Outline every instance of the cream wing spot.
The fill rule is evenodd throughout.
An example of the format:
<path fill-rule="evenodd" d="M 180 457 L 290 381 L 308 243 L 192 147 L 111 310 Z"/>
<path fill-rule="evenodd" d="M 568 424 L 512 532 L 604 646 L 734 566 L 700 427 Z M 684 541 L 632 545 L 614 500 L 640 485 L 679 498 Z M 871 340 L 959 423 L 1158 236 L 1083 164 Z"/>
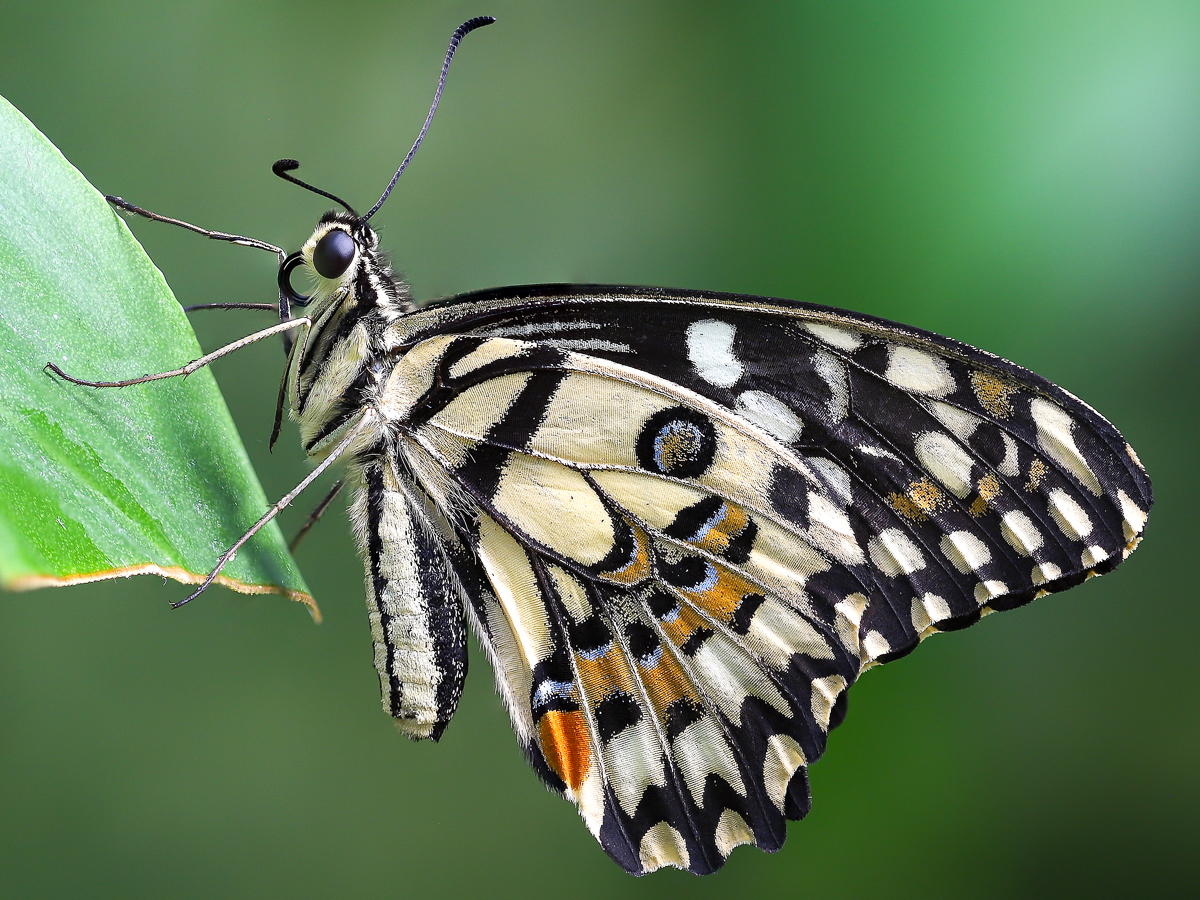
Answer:
<path fill-rule="evenodd" d="M 1056 579 L 1062 575 L 1061 570 L 1054 563 L 1043 562 L 1033 567 L 1031 575 L 1032 580 L 1035 584 L 1039 584 Z"/>
<path fill-rule="evenodd" d="M 974 598 L 980 605 L 995 597 L 1001 596 L 1008 593 L 1008 588 L 1004 582 L 993 580 L 989 580 L 976 584 L 974 591 Z"/>
<path fill-rule="evenodd" d="M 585 825 L 595 838 L 599 840 L 601 828 L 603 823 L 605 799 L 604 792 L 604 779 L 594 760 L 584 781 L 574 798 Z"/>
<path fill-rule="evenodd" d="M 619 777 L 609 777 L 610 785 L 616 795 L 621 808 L 630 816 L 634 814 L 645 790 L 651 784 L 664 788 L 668 781 L 662 762 L 662 753 L 660 744 L 649 719 L 644 716 L 637 724 L 629 726 L 610 738 L 604 746 L 603 753 L 607 769 L 611 773 L 619 773 Z"/>
<path fill-rule="evenodd" d="M 1070 415 L 1056 405 L 1042 398 L 1035 398 L 1030 405 L 1030 412 L 1037 427 L 1038 444 L 1047 455 L 1069 471 L 1093 494 L 1099 497 L 1102 493 L 1101 485 L 1078 449 L 1073 436 L 1074 422 Z"/>
<path fill-rule="evenodd" d="M 849 595 L 835 605 L 836 616 L 835 625 L 839 639 L 856 657 L 860 654 L 860 628 L 862 616 L 869 602 L 867 597 L 859 592 Z"/>
<path fill-rule="evenodd" d="M 848 375 L 844 365 L 833 355 L 823 351 L 816 351 L 812 358 L 815 371 L 828 385 L 831 395 L 827 402 L 827 408 L 831 422 L 836 423 L 846 420 L 849 412 L 849 396 Z"/>
<path fill-rule="evenodd" d="M 1041 548 L 1044 542 L 1042 534 L 1026 514 L 1019 510 L 1012 510 L 1003 515 L 1001 521 L 1001 533 L 1007 543 L 1019 553 L 1025 556 L 1029 556 L 1035 551 Z"/>
<path fill-rule="evenodd" d="M 1075 541 L 1082 541 L 1090 535 L 1093 529 L 1093 524 L 1089 515 L 1071 496 L 1061 489 L 1054 489 L 1049 496 L 1049 510 L 1052 518 L 1065 535 Z"/>
<path fill-rule="evenodd" d="M 812 689 L 810 702 L 813 716 L 823 730 L 827 731 L 833 706 L 841 692 L 846 688 L 846 680 L 841 675 L 833 675 L 812 680 Z"/>
<path fill-rule="evenodd" d="M 572 575 L 558 566 L 551 564 L 547 564 L 546 568 L 557 593 L 568 613 L 577 624 L 589 619 L 593 610 L 591 603 L 587 597 L 583 585 Z"/>
<path fill-rule="evenodd" d="M 935 624 L 946 619 L 950 618 L 951 612 L 949 605 L 946 600 L 939 596 L 932 593 L 927 593 L 921 598 L 921 602 L 931 622 Z"/>
<path fill-rule="evenodd" d="M 462 438 L 475 439 L 483 437 L 494 424 L 502 419 L 525 387 L 531 376 L 529 372 L 517 372 L 489 379 L 462 392 L 430 419 L 428 424 Z"/>
<path fill-rule="evenodd" d="M 730 387 L 742 377 L 745 365 L 735 357 L 733 346 L 736 330 L 732 324 L 717 320 L 704 320 L 690 324 L 687 330 L 686 340 L 689 359 L 701 378 L 718 387 Z"/>
<path fill-rule="evenodd" d="M 695 804 L 702 807 L 706 780 L 709 774 L 717 774 L 741 795 L 746 796 L 746 789 L 739 771 L 737 761 L 719 724 L 711 715 L 705 715 L 682 731 L 672 743 L 673 755 Z"/>
<path fill-rule="evenodd" d="M 582 474 L 559 463 L 513 451 L 505 464 L 492 500 L 497 511 L 516 524 L 533 540 L 585 565 L 592 565 L 607 557 L 615 540 L 614 526 L 607 509 Z"/>
<path fill-rule="evenodd" d="M 772 682 L 761 677 L 761 670 L 749 661 L 744 652 L 721 634 L 713 634 L 702 646 L 693 658 L 695 668 L 710 696 L 730 721 L 740 725 L 742 718 L 742 705 L 747 696 L 755 696 L 768 703 L 785 716 L 790 716 L 791 712 L 786 701 Z"/>
<path fill-rule="evenodd" d="M 1099 546 L 1090 546 L 1081 554 L 1081 563 L 1083 567 L 1088 568 L 1098 564 L 1108 558 L 1109 553 Z"/>
<path fill-rule="evenodd" d="M 1122 489 L 1118 494 L 1118 499 L 1123 517 L 1123 532 L 1126 540 L 1131 540 L 1143 531 L 1148 516 Z"/>
<path fill-rule="evenodd" d="M 744 640 L 752 651 L 779 669 L 785 670 L 793 653 L 800 653 L 812 659 L 834 659 L 834 653 L 820 633 L 806 620 L 774 598 L 768 597 L 763 601 L 755 612 Z"/>
<path fill-rule="evenodd" d="M 873 630 L 868 632 L 863 641 L 861 658 L 865 661 L 875 660 L 890 652 L 891 646 L 887 639 L 879 632 Z"/>
<path fill-rule="evenodd" d="M 942 553 L 962 575 L 972 571 L 977 571 L 991 561 L 992 555 L 987 545 L 975 535 L 966 531 L 956 531 L 942 537 L 939 545 Z"/>
<path fill-rule="evenodd" d="M 725 809 L 719 818 L 714 835 L 714 841 L 722 857 L 726 857 L 738 846 L 746 844 L 754 845 L 755 841 L 753 833 L 743 818 L 733 810 Z"/>
<path fill-rule="evenodd" d="M 959 498 L 963 500 L 971 491 L 973 486 L 971 477 L 972 459 L 962 447 L 949 435 L 938 432 L 925 432 L 918 436 L 915 446 L 918 461 L 934 478 Z"/>
<path fill-rule="evenodd" d="M 532 684 L 532 672 L 524 656 L 523 649 L 511 623 L 501 606 L 490 592 L 486 592 L 483 598 L 482 621 L 490 638 L 490 645 L 484 644 L 494 667 L 496 689 L 509 712 L 514 730 L 522 744 L 528 743 L 533 733 L 533 726 L 530 699 Z M 467 604 L 468 616 L 472 614 L 474 607 Z"/>
<path fill-rule="evenodd" d="M 479 557 L 507 620 L 516 638 L 528 670 L 532 671 L 541 660 L 550 656 L 553 649 L 537 580 L 525 551 L 510 534 L 491 517 L 481 513 L 479 529 Z"/>
<path fill-rule="evenodd" d="M 631 440 L 627 427 L 612 427 L 613 423 L 644 422 L 656 413 L 673 405 L 672 401 L 661 395 L 602 375 L 573 373 L 562 379 L 528 445 L 528 449 L 536 453 L 584 465 L 611 465 L 637 467 L 635 441 Z"/>
<path fill-rule="evenodd" d="M 450 377 L 456 379 L 460 378 L 489 363 L 523 354 L 526 350 L 528 345 L 523 342 L 506 339 L 495 338 L 484 342 L 478 347 L 454 363 L 449 370 Z"/>
<path fill-rule="evenodd" d="M 884 373 L 884 378 L 895 386 L 907 391 L 934 396 L 943 396 L 953 391 L 955 387 L 955 382 L 946 362 L 938 357 L 915 348 L 899 345 L 890 347 L 887 367 Z"/>
<path fill-rule="evenodd" d="M 646 872 L 652 872 L 665 866 L 672 866 L 684 869 L 689 867 L 690 857 L 684 840 L 678 831 L 666 822 L 659 822 L 648 830 L 643 837 L 639 849 L 639 858 Z"/>
<path fill-rule="evenodd" d="M 933 624 L 920 598 L 914 597 L 911 602 L 910 613 L 910 619 L 915 631 L 920 635 Z"/>
<path fill-rule="evenodd" d="M 774 805 L 782 812 L 784 808 L 788 786 L 795 771 L 806 764 L 806 758 L 799 744 L 787 734 L 775 734 L 768 739 L 764 763 L 764 783 L 768 796 Z"/>
<path fill-rule="evenodd" d="M 889 577 L 911 574 L 925 568 L 926 562 L 920 550 L 906 534 L 898 529 L 886 529 L 878 535 L 871 538 L 868 547 L 870 558 L 877 568 Z"/>
<path fill-rule="evenodd" d="M 857 333 L 839 327 L 818 323 L 809 322 L 804 324 L 804 329 L 829 346 L 848 352 L 853 352 L 863 345 L 863 338 Z"/>
<path fill-rule="evenodd" d="M 751 422 L 784 443 L 790 443 L 800 436 L 804 425 L 799 417 L 787 406 L 776 398 L 762 391 L 746 391 L 737 396 L 736 407 L 739 413 Z"/>

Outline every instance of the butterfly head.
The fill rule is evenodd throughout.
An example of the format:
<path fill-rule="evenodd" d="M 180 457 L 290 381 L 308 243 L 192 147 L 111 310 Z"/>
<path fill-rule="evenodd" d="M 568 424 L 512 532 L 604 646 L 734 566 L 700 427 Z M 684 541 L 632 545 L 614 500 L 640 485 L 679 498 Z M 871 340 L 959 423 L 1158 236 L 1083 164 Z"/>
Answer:
<path fill-rule="evenodd" d="M 302 250 L 286 258 L 281 264 L 278 278 L 281 300 L 280 315 L 287 315 L 287 305 L 306 306 L 316 302 L 319 309 L 312 311 L 317 318 L 325 304 L 316 301 L 332 297 L 346 299 L 362 274 L 368 276 L 354 301 L 375 306 L 388 317 L 410 312 L 414 309 L 401 294 L 392 278 L 388 264 L 377 253 L 378 237 L 367 222 L 384 204 L 427 133 L 440 100 L 451 61 L 462 39 L 471 32 L 496 21 L 492 16 L 479 16 L 462 23 L 452 35 L 431 107 L 419 134 L 377 202 L 364 215 L 359 215 L 346 201 L 291 174 L 300 166 L 295 159 L 280 159 L 271 168 L 278 177 L 338 203 L 346 212 L 331 211 L 324 216 Z M 290 284 L 291 270 L 305 264 L 317 278 L 316 289 L 311 296 L 299 295 Z"/>
<path fill-rule="evenodd" d="M 279 287 L 292 306 L 311 307 L 309 315 L 319 319 L 329 302 L 340 303 L 350 298 L 359 305 L 402 313 L 408 310 L 402 288 L 394 282 L 386 257 L 379 249 L 379 234 L 365 221 L 354 213 L 332 210 L 323 215 L 313 232 L 300 250 L 287 258 L 279 268 Z M 313 288 L 308 294 L 300 294 L 290 281 L 295 268 L 304 268 Z"/>
<path fill-rule="evenodd" d="M 312 234 L 300 251 L 305 263 L 316 279 L 318 293 L 333 293 L 352 285 L 363 266 L 376 255 L 379 242 L 378 235 L 368 223 L 354 215 L 337 211 L 330 211 L 323 216 Z"/>

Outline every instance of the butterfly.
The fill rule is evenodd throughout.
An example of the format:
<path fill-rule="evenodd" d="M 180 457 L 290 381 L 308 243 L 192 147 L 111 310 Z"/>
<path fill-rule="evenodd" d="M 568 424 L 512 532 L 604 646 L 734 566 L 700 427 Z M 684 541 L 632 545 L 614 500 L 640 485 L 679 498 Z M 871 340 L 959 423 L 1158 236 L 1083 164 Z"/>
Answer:
<path fill-rule="evenodd" d="M 466 34 L 493 19 L 468 20 L 454 33 L 425 127 L 380 199 L 366 215 L 290 174 L 299 164 L 282 159 L 275 174 L 339 203 L 294 255 L 261 241 L 197 228 L 109 197 L 117 208 L 279 254 L 279 323 L 176 371 L 106 385 L 124 385 L 187 373 L 236 347 L 280 333 L 292 334 L 272 442 L 287 406 L 316 468 L 222 557 L 202 591 L 242 543 L 336 461 L 344 463 L 385 710 L 411 738 L 438 740 L 454 714 L 466 678 L 468 630 L 483 644 L 522 751 L 543 782 L 576 805 L 587 827 L 613 859 L 633 875 L 672 865 L 698 874 L 714 872 L 743 843 L 774 852 L 811 803 L 807 772 L 846 713 L 847 691 L 863 671 L 907 654 L 929 635 L 957 629 L 1112 570 L 1138 545 L 1152 501 L 1150 481 L 1134 452 L 1114 427 L 1080 399 L 1017 365 L 948 338 L 872 317 L 806 303 L 712 292 L 565 284 L 499 288 L 417 307 L 393 273 L 370 223 L 429 129 L 455 48 Z M 297 268 L 311 276 L 313 291 L 300 295 L 290 281 Z"/>

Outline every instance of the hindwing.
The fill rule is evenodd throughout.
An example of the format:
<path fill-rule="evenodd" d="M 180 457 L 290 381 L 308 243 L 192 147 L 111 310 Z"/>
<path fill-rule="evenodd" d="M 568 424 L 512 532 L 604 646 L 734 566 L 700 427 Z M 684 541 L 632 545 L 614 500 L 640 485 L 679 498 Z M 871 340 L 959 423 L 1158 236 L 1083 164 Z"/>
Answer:
<path fill-rule="evenodd" d="M 481 590 L 469 590 L 470 614 L 491 656 L 520 741 L 542 778 L 577 804 L 587 825 L 614 859 L 634 874 L 671 864 L 698 873 L 713 871 L 742 842 L 773 851 L 784 841 L 784 818 L 801 818 L 810 806 L 805 768 L 823 754 L 827 731 L 844 715 L 846 690 L 864 668 L 908 653 L 920 640 L 1109 570 L 1136 546 L 1151 502 L 1149 480 L 1117 430 L 1072 395 L 1008 362 L 936 335 L 819 307 L 724 295 L 550 286 L 468 297 L 407 316 L 394 326 L 403 356 L 380 401 L 397 428 L 397 456 L 461 543 L 475 553 Z"/>

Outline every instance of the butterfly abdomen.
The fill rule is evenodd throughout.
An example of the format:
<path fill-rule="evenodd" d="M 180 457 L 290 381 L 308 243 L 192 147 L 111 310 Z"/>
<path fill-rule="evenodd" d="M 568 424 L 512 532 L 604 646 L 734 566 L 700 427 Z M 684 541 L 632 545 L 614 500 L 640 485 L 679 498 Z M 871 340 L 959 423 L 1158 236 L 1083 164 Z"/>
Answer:
<path fill-rule="evenodd" d="M 351 512 L 366 569 L 366 596 L 385 711 L 397 719 L 399 729 L 414 739 L 438 739 L 453 714 L 462 690 L 467 668 L 466 637 L 462 589 L 446 555 L 447 535 L 430 519 L 434 514 L 404 476 L 398 474 L 385 452 L 365 461 Z"/>

